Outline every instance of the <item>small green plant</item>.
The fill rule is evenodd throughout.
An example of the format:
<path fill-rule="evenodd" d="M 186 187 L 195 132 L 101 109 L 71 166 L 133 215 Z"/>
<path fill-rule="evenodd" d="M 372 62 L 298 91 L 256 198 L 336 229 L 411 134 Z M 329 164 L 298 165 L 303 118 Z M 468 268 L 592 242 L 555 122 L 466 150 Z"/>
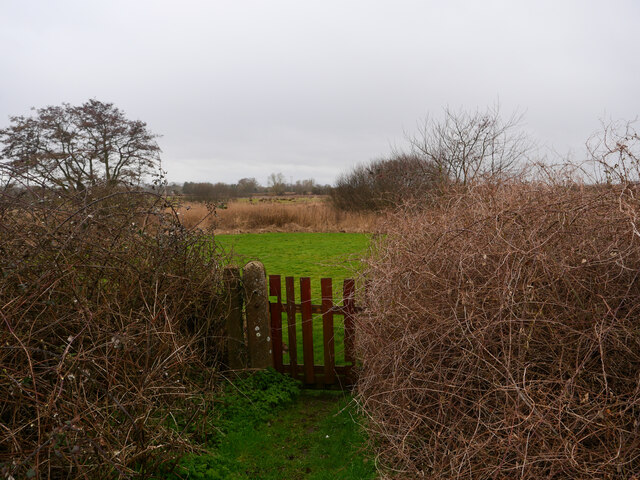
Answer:
<path fill-rule="evenodd" d="M 299 395 L 301 386 L 300 382 L 277 372 L 273 369 L 269 368 L 229 384 L 218 408 L 219 420 L 218 426 L 224 433 L 234 429 L 238 429 L 246 426 L 251 427 L 257 423 L 263 421 L 272 416 L 275 410 L 294 401 Z"/>
<path fill-rule="evenodd" d="M 278 409 L 293 402 L 300 394 L 300 382 L 280 374 L 273 369 L 269 368 L 229 383 L 222 396 L 218 399 L 212 412 L 202 417 L 201 422 L 206 422 L 208 433 L 203 446 L 214 449 L 212 453 L 185 455 L 171 472 L 165 472 L 164 476 L 156 477 L 168 480 L 188 479 L 193 480 L 208 480 L 242 478 L 234 476 L 232 470 L 238 467 L 236 461 L 215 451 L 227 437 L 236 435 L 240 432 L 251 432 L 259 423 L 268 421 Z M 178 425 L 182 422 L 177 420 Z"/>
<path fill-rule="evenodd" d="M 235 465 L 232 461 L 214 453 L 200 455 L 190 455 L 183 458 L 176 468 L 174 472 L 161 477 L 155 477 L 169 480 L 220 480 L 238 478 L 232 471 Z"/>

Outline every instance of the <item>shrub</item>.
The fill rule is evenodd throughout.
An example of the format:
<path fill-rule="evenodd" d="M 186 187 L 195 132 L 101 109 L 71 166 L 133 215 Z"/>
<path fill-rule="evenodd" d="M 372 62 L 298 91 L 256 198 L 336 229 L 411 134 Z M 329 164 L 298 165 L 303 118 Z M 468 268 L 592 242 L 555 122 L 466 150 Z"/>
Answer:
<path fill-rule="evenodd" d="M 44 478 L 122 478 L 146 473 L 191 448 L 184 430 L 171 429 L 176 417 L 191 418 L 202 408 L 193 394 L 211 381 L 204 364 L 214 364 L 222 350 L 220 324 L 216 315 L 218 302 L 223 298 L 222 261 L 200 232 L 185 229 L 165 198 L 152 193 L 98 185 L 79 191 L 70 192 L 45 186 L 37 187 L 6 169 L 5 183 L 0 186 L 0 405 L 0 475 L 27 478 L 37 473 Z"/>
<path fill-rule="evenodd" d="M 237 186 L 227 184 L 220 182 L 214 184 L 207 182 L 201 182 L 197 183 L 191 182 L 184 182 L 182 189 L 182 193 L 192 200 L 202 202 L 220 202 L 227 201 L 231 198 L 237 196 Z"/>
<path fill-rule="evenodd" d="M 422 159 L 414 155 L 399 154 L 387 159 L 374 160 L 368 164 L 357 165 L 349 172 L 338 177 L 335 187 L 331 190 L 330 195 L 333 205 L 337 210 L 352 211 L 372 211 L 395 207 L 405 201 L 419 197 L 423 200 L 436 189 L 443 180 L 433 163 Z"/>
<path fill-rule="evenodd" d="M 483 111 L 455 111 L 445 107 L 442 119 L 426 119 L 419 124 L 418 133 L 408 136 L 409 152 L 397 152 L 390 157 L 355 166 L 350 171 L 339 176 L 330 194 L 334 207 L 340 210 L 360 211 L 365 210 L 384 210 L 417 200 L 423 204 L 437 201 L 443 187 L 449 184 L 468 187 L 487 181 L 504 180 L 521 176 L 533 149 L 533 143 L 520 128 L 522 117 L 514 114 L 503 120 L 498 104 Z"/>
<path fill-rule="evenodd" d="M 638 326 L 640 299 L 640 246 L 636 221 L 640 212 L 637 187 L 528 184 L 516 183 L 499 187 L 487 185 L 446 197 L 434 208 L 399 212 L 387 223 L 387 234 L 368 263 L 366 306 L 357 323 L 357 348 L 363 363 L 358 383 L 359 400 L 370 418 L 369 430 L 384 465 L 399 473 L 399 478 L 477 479 L 514 478 L 559 478 L 580 479 L 634 478 L 640 470 L 640 330 Z"/>

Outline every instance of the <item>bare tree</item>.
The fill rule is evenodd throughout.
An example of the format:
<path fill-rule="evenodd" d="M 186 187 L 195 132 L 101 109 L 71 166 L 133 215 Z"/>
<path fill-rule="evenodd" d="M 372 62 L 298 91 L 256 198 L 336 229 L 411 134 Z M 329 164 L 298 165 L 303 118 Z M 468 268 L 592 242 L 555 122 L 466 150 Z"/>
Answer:
<path fill-rule="evenodd" d="M 296 180 L 295 184 L 291 184 L 290 187 L 295 193 L 304 195 L 307 194 L 311 194 L 316 186 L 316 181 L 312 178 L 301 180 Z"/>
<path fill-rule="evenodd" d="M 128 120 L 123 112 L 110 103 L 104 103 L 93 99 L 79 106 L 66 104 L 38 109 L 33 117 L 18 116 L 10 117 L 11 126 L 0 130 L 0 143 L 4 145 L 0 151 L 0 159 L 6 168 L 41 185 L 54 186 L 67 190 L 80 190 L 100 182 L 111 184 L 122 182 L 138 185 L 149 173 L 160 173 L 160 149 L 155 140 L 157 136 L 149 132 L 145 122 Z"/>
<path fill-rule="evenodd" d="M 445 107 L 443 119 L 439 121 L 427 118 L 420 125 L 418 134 L 408 137 L 412 153 L 428 161 L 437 167 L 442 178 L 446 178 L 455 183 L 467 184 L 484 176 L 508 176 L 520 162 L 524 163 L 533 145 L 524 132 L 519 129 L 522 117 L 516 113 L 504 121 L 500 115 L 499 106 L 494 106 L 483 111 L 467 112 L 463 111 L 457 112 Z"/>
<path fill-rule="evenodd" d="M 271 190 L 274 194 L 279 195 L 285 193 L 286 187 L 286 181 L 284 175 L 281 173 L 271 173 L 268 178 L 268 185 Z"/>
<path fill-rule="evenodd" d="M 611 121 L 607 123 L 603 122 L 601 131 L 590 138 L 587 142 L 587 149 L 589 153 L 590 160 L 594 167 L 597 180 L 604 180 L 610 183 L 619 183 L 623 184 L 640 182 L 640 136 L 634 127 L 634 121 Z"/>

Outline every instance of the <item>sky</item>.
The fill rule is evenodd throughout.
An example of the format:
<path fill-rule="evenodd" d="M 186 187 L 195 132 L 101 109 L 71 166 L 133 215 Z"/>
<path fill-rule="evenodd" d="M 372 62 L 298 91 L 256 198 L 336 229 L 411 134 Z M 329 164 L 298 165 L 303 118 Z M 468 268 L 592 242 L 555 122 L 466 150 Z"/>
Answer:
<path fill-rule="evenodd" d="M 506 118 L 516 111 L 525 115 L 521 127 L 536 141 L 540 158 L 584 157 L 586 140 L 601 128 L 601 121 L 635 119 L 640 113 L 640 0 L 388 0 L 249 0 L 126 0 L 0 0 L 0 128 L 8 125 L 10 115 L 30 115 L 30 107 L 82 103 L 91 98 L 113 103 L 132 119 L 145 121 L 158 138 L 169 181 L 233 182 L 251 176 L 266 185 L 268 174 L 281 171 L 288 180 L 314 178 L 319 184 L 333 183 L 338 174 L 357 164 L 388 155 L 394 149 L 402 149 L 424 119 L 441 117 L 444 108 L 473 111 L 497 104 Z"/>

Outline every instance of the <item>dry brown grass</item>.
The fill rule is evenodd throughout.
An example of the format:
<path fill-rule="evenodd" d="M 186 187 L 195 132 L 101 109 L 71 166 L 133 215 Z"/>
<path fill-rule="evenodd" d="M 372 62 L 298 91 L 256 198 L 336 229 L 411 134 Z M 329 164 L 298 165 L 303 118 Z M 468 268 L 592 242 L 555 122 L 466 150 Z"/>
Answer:
<path fill-rule="evenodd" d="M 487 186 L 447 197 L 437 209 L 399 212 L 384 225 L 387 235 L 369 264 L 365 314 L 359 315 L 356 338 L 363 365 L 358 385 L 359 399 L 369 417 L 370 433 L 382 463 L 399 478 L 468 479 L 633 479 L 640 473 L 640 238 L 637 221 L 640 210 L 637 187 L 515 184 L 498 187 Z"/>
<path fill-rule="evenodd" d="M 257 201 L 252 203 L 246 202 L 230 202 L 227 208 L 217 208 L 215 214 L 210 212 L 205 204 L 199 203 L 185 203 L 179 210 L 183 223 L 188 227 L 194 226 L 215 228 L 217 233 L 242 233 L 272 231 L 311 232 L 374 232 L 381 216 L 371 213 L 362 213 L 338 211 L 323 201 L 299 202 L 279 202 Z"/>

